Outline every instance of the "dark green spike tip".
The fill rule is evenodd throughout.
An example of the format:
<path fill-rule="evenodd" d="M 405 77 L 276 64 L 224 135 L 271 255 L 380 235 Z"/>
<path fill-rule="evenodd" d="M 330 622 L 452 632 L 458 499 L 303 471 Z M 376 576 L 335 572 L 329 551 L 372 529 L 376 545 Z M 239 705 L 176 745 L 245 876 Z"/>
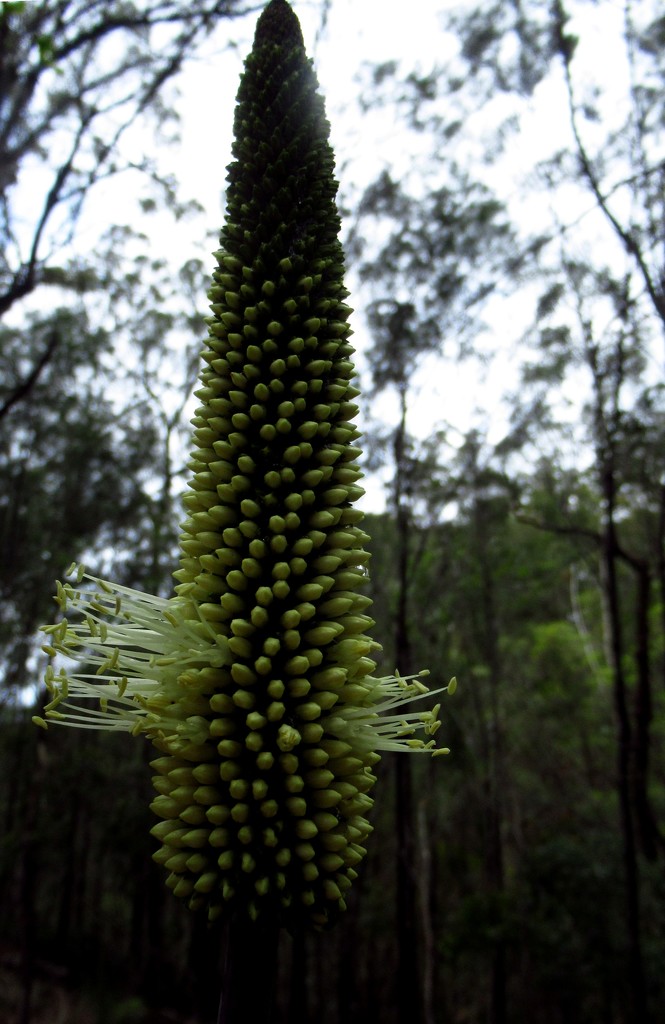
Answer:
<path fill-rule="evenodd" d="M 254 47 L 269 43 L 285 47 L 292 45 L 305 46 L 299 22 L 287 0 L 271 0 L 258 20 L 255 35 Z"/>

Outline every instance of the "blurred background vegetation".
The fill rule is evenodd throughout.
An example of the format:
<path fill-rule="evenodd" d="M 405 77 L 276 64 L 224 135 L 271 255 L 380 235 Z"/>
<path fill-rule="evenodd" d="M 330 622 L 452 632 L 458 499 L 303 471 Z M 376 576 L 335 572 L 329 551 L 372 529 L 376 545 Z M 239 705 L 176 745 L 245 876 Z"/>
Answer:
<path fill-rule="evenodd" d="M 656 1024 L 665 1005 L 665 553 L 665 13 L 649 0 L 526 0 L 521 4 L 439 5 L 440 36 L 454 57 L 427 67 L 396 60 L 360 70 L 352 119 L 388 116 L 401 164 L 377 167 L 370 184 L 343 186 L 341 198 L 361 357 L 368 479 L 381 481 L 386 501 L 366 519 L 373 553 L 371 591 L 384 671 L 431 668 L 434 681 L 460 680 L 458 694 L 443 705 L 448 760 L 386 758 L 381 765 L 370 852 L 344 921 L 328 935 L 283 936 L 275 1020 L 304 1024 Z M 176 263 L 151 240 L 152 215 L 180 231 L 195 209 L 156 159 L 129 155 L 123 141 L 135 130 L 177 143 L 172 87 L 206 40 L 229 45 L 241 15 L 261 7 L 241 0 L 39 1 L 3 4 L 0 13 L 0 885 L 0 1021 L 10 1024 L 207 1024 L 215 1019 L 222 951 L 221 937 L 174 900 L 150 856 L 150 751 L 120 736 L 35 730 L 30 721 L 42 702 L 38 625 L 52 618 L 53 582 L 75 558 L 132 586 L 168 595 L 175 562 L 190 394 L 195 383 L 209 268 L 195 256 Z M 139 181 L 144 224 L 116 203 L 98 237 L 81 232 L 84 208 L 106 182 Z M 444 385 L 468 365 L 495 399 L 462 427 L 449 419 Z M 533 155 L 528 132 L 555 113 L 569 131 L 545 156 Z M 340 0 L 293 4 L 326 32 Z M 428 385 L 440 406 L 422 430 Z M 449 405 L 479 403 L 474 386 Z"/>

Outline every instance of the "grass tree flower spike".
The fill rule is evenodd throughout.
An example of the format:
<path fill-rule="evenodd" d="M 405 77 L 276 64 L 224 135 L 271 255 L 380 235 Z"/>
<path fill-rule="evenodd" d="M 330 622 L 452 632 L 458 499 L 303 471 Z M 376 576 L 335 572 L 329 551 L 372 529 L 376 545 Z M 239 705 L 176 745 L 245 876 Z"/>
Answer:
<path fill-rule="evenodd" d="M 368 557 L 355 500 L 360 496 L 354 378 L 332 155 L 323 105 L 296 18 L 285 0 L 271 0 L 259 20 L 238 95 L 226 217 L 209 297 L 212 305 L 194 424 L 194 445 L 175 596 L 164 600 L 95 578 L 74 566 L 75 580 L 57 589 L 63 620 L 46 628 L 48 654 L 63 654 L 78 662 L 77 672 L 49 671 L 46 682 L 53 696 L 44 718 L 73 726 L 122 730 L 148 736 L 161 755 L 154 761 L 157 859 L 168 870 L 167 884 L 194 909 L 204 906 L 213 921 L 228 909 L 245 908 L 250 917 L 327 924 L 341 908 L 365 851 L 374 767 L 383 751 L 436 751 L 434 744 L 439 708 L 420 710 L 428 691 L 419 678 L 376 678 L 367 597 L 362 594 Z"/>

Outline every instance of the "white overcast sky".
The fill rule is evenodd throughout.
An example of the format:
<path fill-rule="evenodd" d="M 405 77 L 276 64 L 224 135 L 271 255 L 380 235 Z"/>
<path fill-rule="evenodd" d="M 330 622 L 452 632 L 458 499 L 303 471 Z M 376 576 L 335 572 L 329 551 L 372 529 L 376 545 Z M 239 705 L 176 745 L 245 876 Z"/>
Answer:
<path fill-rule="evenodd" d="M 332 0 L 326 24 L 322 26 L 322 9 L 319 0 L 295 0 L 292 5 L 300 20 L 308 54 L 313 58 L 331 125 L 331 139 L 336 155 L 341 196 L 354 194 L 374 180 L 385 166 L 410 162 L 415 141 L 406 140 L 391 111 L 379 116 L 361 115 L 357 103 L 363 65 L 399 60 L 406 69 L 427 69 L 444 59 L 454 46 L 441 30 L 441 13 L 448 0 L 411 0 L 406 16 L 404 5 L 396 0 Z M 225 23 L 189 63 L 178 81 L 181 142 L 168 150 L 168 166 L 181 183 L 181 197 L 195 197 L 206 208 L 206 230 L 216 233 L 222 224 L 224 179 L 230 156 L 235 97 L 245 56 L 251 47 L 257 15 L 253 14 L 229 25 Z M 430 367 L 423 370 L 422 381 L 415 384 L 417 396 L 409 427 L 423 438 L 430 435 L 442 413 L 461 430 L 468 428 L 472 404 L 482 400 L 478 366 L 449 364 L 444 371 L 439 363 L 433 376 Z M 349 301 L 357 311 L 353 319 L 359 368 L 367 338 L 362 325 L 362 295 L 353 290 Z M 191 237 L 193 221 L 184 221 L 177 229 L 183 245 L 193 242 L 195 254 L 206 259 L 211 246 L 197 236 Z M 380 510 L 384 504 L 384 490 L 378 479 L 367 480 L 366 510 Z M 394 396 L 387 396 L 371 410 L 374 421 L 395 418 Z M 361 422 L 369 411 L 361 396 Z M 237 45 L 228 48 L 229 33 Z M 145 230 L 154 230 L 152 217 Z M 348 285 L 353 288 L 352 273 Z"/>
<path fill-rule="evenodd" d="M 445 0 L 333 0 L 323 30 L 320 0 L 294 0 L 292 5 L 301 22 L 307 51 L 314 60 L 325 101 L 338 165 L 341 196 L 356 195 L 361 187 L 375 180 L 384 166 L 408 167 L 418 142 L 406 134 L 391 112 L 363 116 L 356 103 L 360 87 L 359 76 L 364 65 L 398 60 L 404 72 L 414 69 L 425 72 L 436 66 L 443 66 L 454 57 L 456 42 L 442 30 L 442 11 L 461 5 Z M 500 399 L 517 385 L 521 357 L 514 340 L 527 327 L 533 308 L 518 300 L 497 310 L 496 333 L 484 343 L 494 358 L 484 365 L 477 361 L 428 360 L 416 380 L 409 425 L 414 434 L 427 438 L 441 421 L 453 426 L 452 441 L 472 426 L 480 426 L 493 444 L 504 435 L 510 410 Z M 181 80 L 182 147 L 171 155 L 185 194 L 197 195 L 210 213 L 211 227 L 221 215 L 220 188 L 229 154 L 235 94 L 244 57 L 250 46 L 257 17 L 253 14 L 231 29 L 239 44 L 234 50 L 220 49 L 220 40 L 211 40 Z M 537 161 L 570 142 L 570 128 L 560 80 L 554 78 L 538 87 L 530 109 L 522 110 L 524 121 L 521 136 L 505 155 L 499 182 L 495 169 L 476 167 L 476 173 L 514 202 L 513 209 L 534 229 L 539 218 L 549 220 L 542 196 L 527 207 L 520 194 L 519 179 Z M 622 34 L 623 5 L 606 0 L 598 4 L 577 6 L 572 28 L 580 33 L 580 60 L 596 63 L 612 109 L 619 111 L 627 83 L 622 75 L 626 60 L 621 49 L 613 51 Z M 357 310 L 354 322 L 359 367 L 367 340 L 362 321 L 363 291 L 350 273 L 351 303 Z M 396 398 L 387 395 L 371 412 L 375 420 L 394 420 L 397 414 Z M 383 506 L 383 490 L 377 480 L 368 481 L 367 509 L 378 510 Z M 593 205 L 588 198 L 570 195 L 570 218 L 583 214 Z M 489 123 L 510 111 L 497 96 L 494 107 L 485 113 Z M 369 412 L 361 401 L 361 419 Z"/>
<path fill-rule="evenodd" d="M 384 166 L 410 162 L 415 139 L 407 139 L 392 113 L 372 117 L 361 114 L 356 104 L 360 87 L 359 76 L 364 65 L 396 60 L 406 69 L 427 70 L 454 51 L 454 43 L 442 32 L 441 13 L 447 0 L 411 0 L 407 8 L 397 0 L 333 0 L 324 29 L 321 24 L 321 5 L 315 0 L 297 0 L 292 5 L 301 22 L 307 52 L 314 60 L 331 127 L 331 136 L 337 159 L 341 195 L 357 192 L 376 178 Z M 257 15 L 251 15 L 231 28 L 238 45 L 233 49 L 223 48 L 221 38 L 210 40 L 179 82 L 182 144 L 169 154 L 184 194 L 197 197 L 210 213 L 209 226 L 216 229 L 223 212 L 220 193 L 230 152 L 235 95 L 244 57 L 251 45 Z M 505 414 L 500 414 L 494 394 L 515 383 L 516 364 L 506 352 L 500 377 L 471 363 L 429 363 L 417 379 L 409 428 L 422 437 L 429 436 L 442 418 L 462 432 L 477 420 L 490 429 L 496 441 L 505 427 Z M 358 312 L 353 320 L 359 367 L 367 337 L 362 328 L 362 290 L 353 292 L 349 301 Z M 367 480 L 366 510 L 380 510 L 384 503 L 384 490 L 377 479 Z M 395 396 L 387 396 L 371 410 L 374 420 L 394 419 L 396 412 Z M 474 409 L 492 404 L 492 414 L 476 416 Z M 361 421 L 369 412 L 361 397 Z M 353 288 L 353 274 L 348 283 Z"/>
<path fill-rule="evenodd" d="M 426 71 L 451 59 L 456 43 L 442 32 L 441 11 L 457 5 L 443 0 L 332 0 L 326 26 L 322 29 L 320 0 L 296 0 L 291 4 L 300 19 L 308 53 L 314 60 L 329 117 L 342 197 L 356 194 L 387 166 L 407 167 L 417 144 L 390 113 L 363 115 L 356 104 L 362 66 L 397 60 L 404 70 Z M 196 198 L 206 210 L 203 218 L 186 218 L 178 224 L 153 216 L 141 218 L 140 209 L 127 189 L 128 179 L 102 182 L 86 207 L 76 242 L 79 251 L 89 250 L 108 216 L 144 230 L 153 240 L 156 256 L 171 250 L 176 268 L 193 255 L 212 268 L 210 254 L 223 219 L 223 188 L 230 155 L 235 96 L 244 58 L 250 49 L 257 13 L 232 23 L 222 23 L 218 31 L 188 63 L 178 81 L 177 108 L 181 117 L 180 142 L 164 150 L 161 169 L 171 171 L 179 181 L 181 199 Z M 429 361 L 417 378 L 409 425 L 414 434 L 427 438 L 442 420 L 453 425 L 459 436 L 474 424 L 487 431 L 491 443 L 500 439 L 506 427 L 507 409 L 500 402 L 507 389 L 516 387 L 519 358 L 514 344 L 521 325 L 525 329 L 531 311 L 523 303 L 497 311 L 496 333 L 485 344 L 499 355 L 485 367 L 478 362 Z M 494 169 L 492 183 L 515 200 L 532 227 L 543 209 L 523 207 L 518 185 L 520 175 L 569 136 L 566 109 L 554 80 L 538 88 L 518 142 L 508 151 L 499 180 Z M 579 27 L 584 46 L 603 56 L 598 70 L 610 70 L 607 85 L 622 89 L 620 55 L 613 55 L 610 41 L 621 32 L 622 5 L 609 0 L 585 6 L 590 22 Z M 350 273 L 351 304 L 358 311 L 353 320 L 359 367 L 367 340 L 362 321 L 363 291 Z M 370 410 L 375 421 L 395 418 L 397 405 L 388 397 Z M 368 480 L 367 510 L 378 510 L 384 505 L 381 483 Z M 140 158 L 146 143 L 140 127 L 124 144 Z M 205 315 L 207 282 L 201 284 L 201 316 Z M 361 401 L 361 427 L 369 409 Z M 490 122 L 497 112 L 484 111 Z M 228 47 L 229 36 L 237 45 Z"/>

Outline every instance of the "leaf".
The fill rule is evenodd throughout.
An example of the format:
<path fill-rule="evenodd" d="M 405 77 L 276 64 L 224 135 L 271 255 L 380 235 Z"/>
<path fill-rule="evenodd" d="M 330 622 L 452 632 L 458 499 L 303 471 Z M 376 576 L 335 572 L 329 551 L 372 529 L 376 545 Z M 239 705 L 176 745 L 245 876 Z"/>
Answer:
<path fill-rule="evenodd" d="M 565 288 L 561 283 L 557 282 L 545 291 L 545 293 L 539 298 L 536 311 L 536 319 L 539 321 L 551 315 L 559 303 L 565 292 Z"/>

